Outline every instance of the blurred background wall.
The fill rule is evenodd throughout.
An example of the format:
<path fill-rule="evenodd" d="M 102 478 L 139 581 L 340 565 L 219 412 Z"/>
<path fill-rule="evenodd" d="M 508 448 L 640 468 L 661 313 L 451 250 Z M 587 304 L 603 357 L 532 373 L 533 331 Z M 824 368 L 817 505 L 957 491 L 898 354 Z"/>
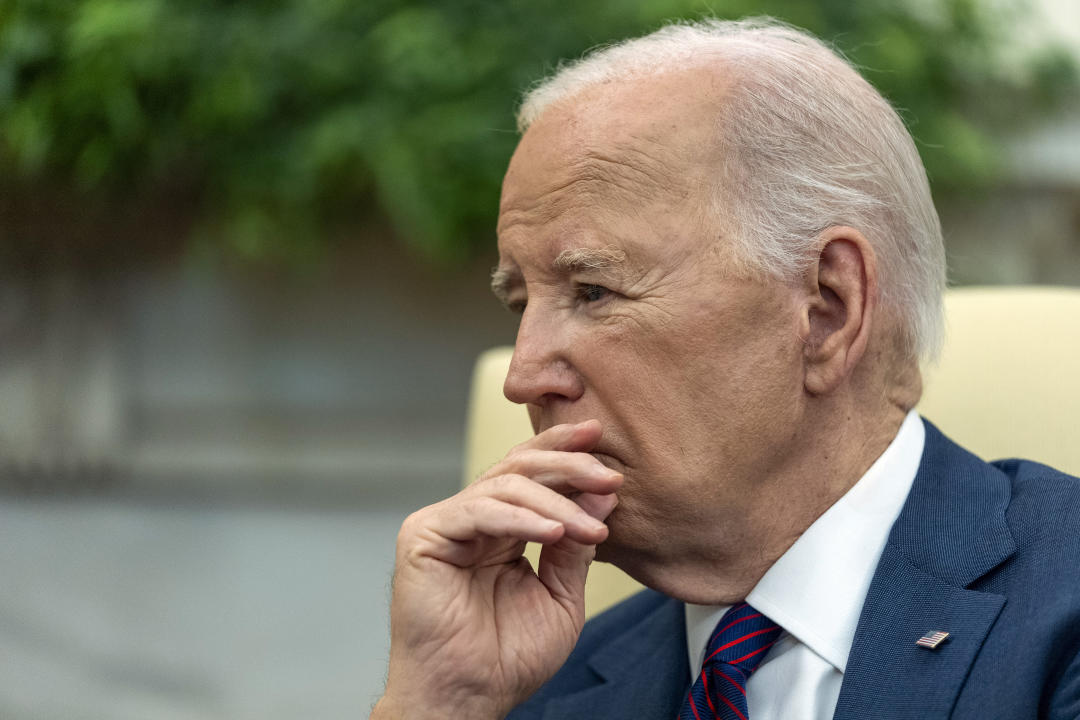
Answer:
<path fill-rule="evenodd" d="M 513 110 L 519 92 L 557 63 L 597 44 L 648 31 L 667 19 L 771 13 L 834 41 L 901 110 L 923 152 L 943 220 L 953 283 L 1080 283 L 1080 8 L 1070 0 L 723 1 L 495 2 L 197 2 L 193 0 L 0 1 L 0 591 L 0 718 L 343 718 L 365 713 L 381 688 L 386 653 L 388 588 L 396 529 L 407 512 L 450 494 L 459 485 L 464 403 L 472 360 L 482 348 L 513 341 L 514 323 L 487 291 L 499 180 L 515 141 Z"/>

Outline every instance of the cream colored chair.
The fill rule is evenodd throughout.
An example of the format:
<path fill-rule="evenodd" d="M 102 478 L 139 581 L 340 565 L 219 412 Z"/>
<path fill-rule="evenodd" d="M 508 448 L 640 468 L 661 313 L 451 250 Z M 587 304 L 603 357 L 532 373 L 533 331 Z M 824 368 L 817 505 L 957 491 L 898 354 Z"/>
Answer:
<path fill-rule="evenodd" d="M 917 409 L 957 442 L 984 458 L 1028 457 L 1080 476 L 1080 289 L 1029 287 L 975 287 L 950 290 L 946 296 L 946 341 L 940 362 L 924 371 L 924 395 Z M 504 456 L 508 449 L 533 434 L 525 409 L 504 399 L 501 389 L 513 349 L 504 347 L 486 351 L 478 360 L 474 371 L 468 418 L 464 480 L 466 484 Z M 586 610 L 590 615 L 603 610 L 641 587 L 615 567 L 600 562 L 592 567 L 586 590 Z M 536 553 L 529 554 L 535 564 Z"/>

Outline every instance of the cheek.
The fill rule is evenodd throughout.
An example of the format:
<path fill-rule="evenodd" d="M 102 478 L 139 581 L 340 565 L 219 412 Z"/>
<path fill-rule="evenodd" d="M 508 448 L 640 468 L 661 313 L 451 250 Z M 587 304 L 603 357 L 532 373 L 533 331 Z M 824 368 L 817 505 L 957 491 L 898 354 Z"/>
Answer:
<path fill-rule="evenodd" d="M 715 348 L 699 333 L 693 331 L 692 323 L 677 323 L 665 318 L 657 319 L 647 325 L 638 319 L 621 318 L 619 322 L 609 322 L 596 331 L 592 345 L 595 355 L 591 358 L 596 386 L 604 398 L 604 402 L 629 444 L 639 454 L 638 461 L 648 463 L 662 459 L 668 464 L 674 456 L 684 455 L 702 439 L 698 436 L 703 397 L 702 390 L 709 387 L 720 372 L 716 365 Z"/>
<path fill-rule="evenodd" d="M 701 307 L 686 315 L 688 320 L 649 350 L 648 367 L 659 376 L 656 386 L 662 387 L 653 404 L 664 415 L 675 446 L 688 458 L 711 453 L 721 444 L 723 456 L 742 452 L 741 445 L 781 432 L 801 393 L 801 347 L 787 315 L 780 313 L 723 313 L 714 308 Z"/>
<path fill-rule="evenodd" d="M 593 375 L 598 383 L 605 386 L 612 399 L 617 401 L 618 409 L 625 414 L 624 407 L 641 411 L 646 418 L 663 411 L 661 398 L 670 398 L 670 389 L 681 384 L 677 374 L 683 357 L 696 355 L 697 349 L 688 345 L 689 338 L 685 338 L 673 328 L 643 323 L 632 318 L 620 318 L 604 324 L 595 330 L 589 344 Z"/>
<path fill-rule="evenodd" d="M 697 403 L 701 425 L 709 430 L 713 451 L 737 476 L 768 463 L 768 457 L 786 445 L 801 412 L 802 383 L 800 346 L 783 326 L 772 324 L 733 342 L 731 347 L 718 349 L 711 361 L 705 361 L 696 372 L 709 381 L 700 382 L 701 394 Z"/>

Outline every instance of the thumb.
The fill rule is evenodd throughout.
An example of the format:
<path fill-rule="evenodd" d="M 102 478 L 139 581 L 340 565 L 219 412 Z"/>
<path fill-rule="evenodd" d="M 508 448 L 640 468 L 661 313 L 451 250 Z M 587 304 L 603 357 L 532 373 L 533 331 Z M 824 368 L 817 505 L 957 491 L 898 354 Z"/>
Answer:
<path fill-rule="evenodd" d="M 584 589 L 589 567 L 595 555 L 596 546 L 582 544 L 564 537 L 557 542 L 544 546 L 541 552 L 537 575 L 552 595 L 570 614 L 579 630 L 584 623 Z M 619 501 L 614 494 L 601 495 L 581 492 L 574 501 L 593 517 L 604 521 Z"/>
<path fill-rule="evenodd" d="M 544 546 L 540 555 L 537 574 L 552 596 L 570 616 L 576 629 L 580 631 L 584 624 L 584 588 L 589 568 L 596 551 L 596 546 L 579 543 L 564 537 L 555 543 Z"/>

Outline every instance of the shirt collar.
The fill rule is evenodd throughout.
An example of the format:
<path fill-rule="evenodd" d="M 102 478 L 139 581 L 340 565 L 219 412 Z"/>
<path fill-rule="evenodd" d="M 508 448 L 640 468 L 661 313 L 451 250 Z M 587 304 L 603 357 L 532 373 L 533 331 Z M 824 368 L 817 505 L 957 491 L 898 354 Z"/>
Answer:
<path fill-rule="evenodd" d="M 774 564 L 747 596 L 746 601 L 843 673 L 869 586 L 891 529 L 913 484 L 925 443 L 925 429 L 916 412 L 910 410 L 893 441 L 853 487 L 816 520 Z M 728 607 L 686 605 L 686 624 L 690 666 L 694 675 L 700 666 L 711 632 Z"/>

